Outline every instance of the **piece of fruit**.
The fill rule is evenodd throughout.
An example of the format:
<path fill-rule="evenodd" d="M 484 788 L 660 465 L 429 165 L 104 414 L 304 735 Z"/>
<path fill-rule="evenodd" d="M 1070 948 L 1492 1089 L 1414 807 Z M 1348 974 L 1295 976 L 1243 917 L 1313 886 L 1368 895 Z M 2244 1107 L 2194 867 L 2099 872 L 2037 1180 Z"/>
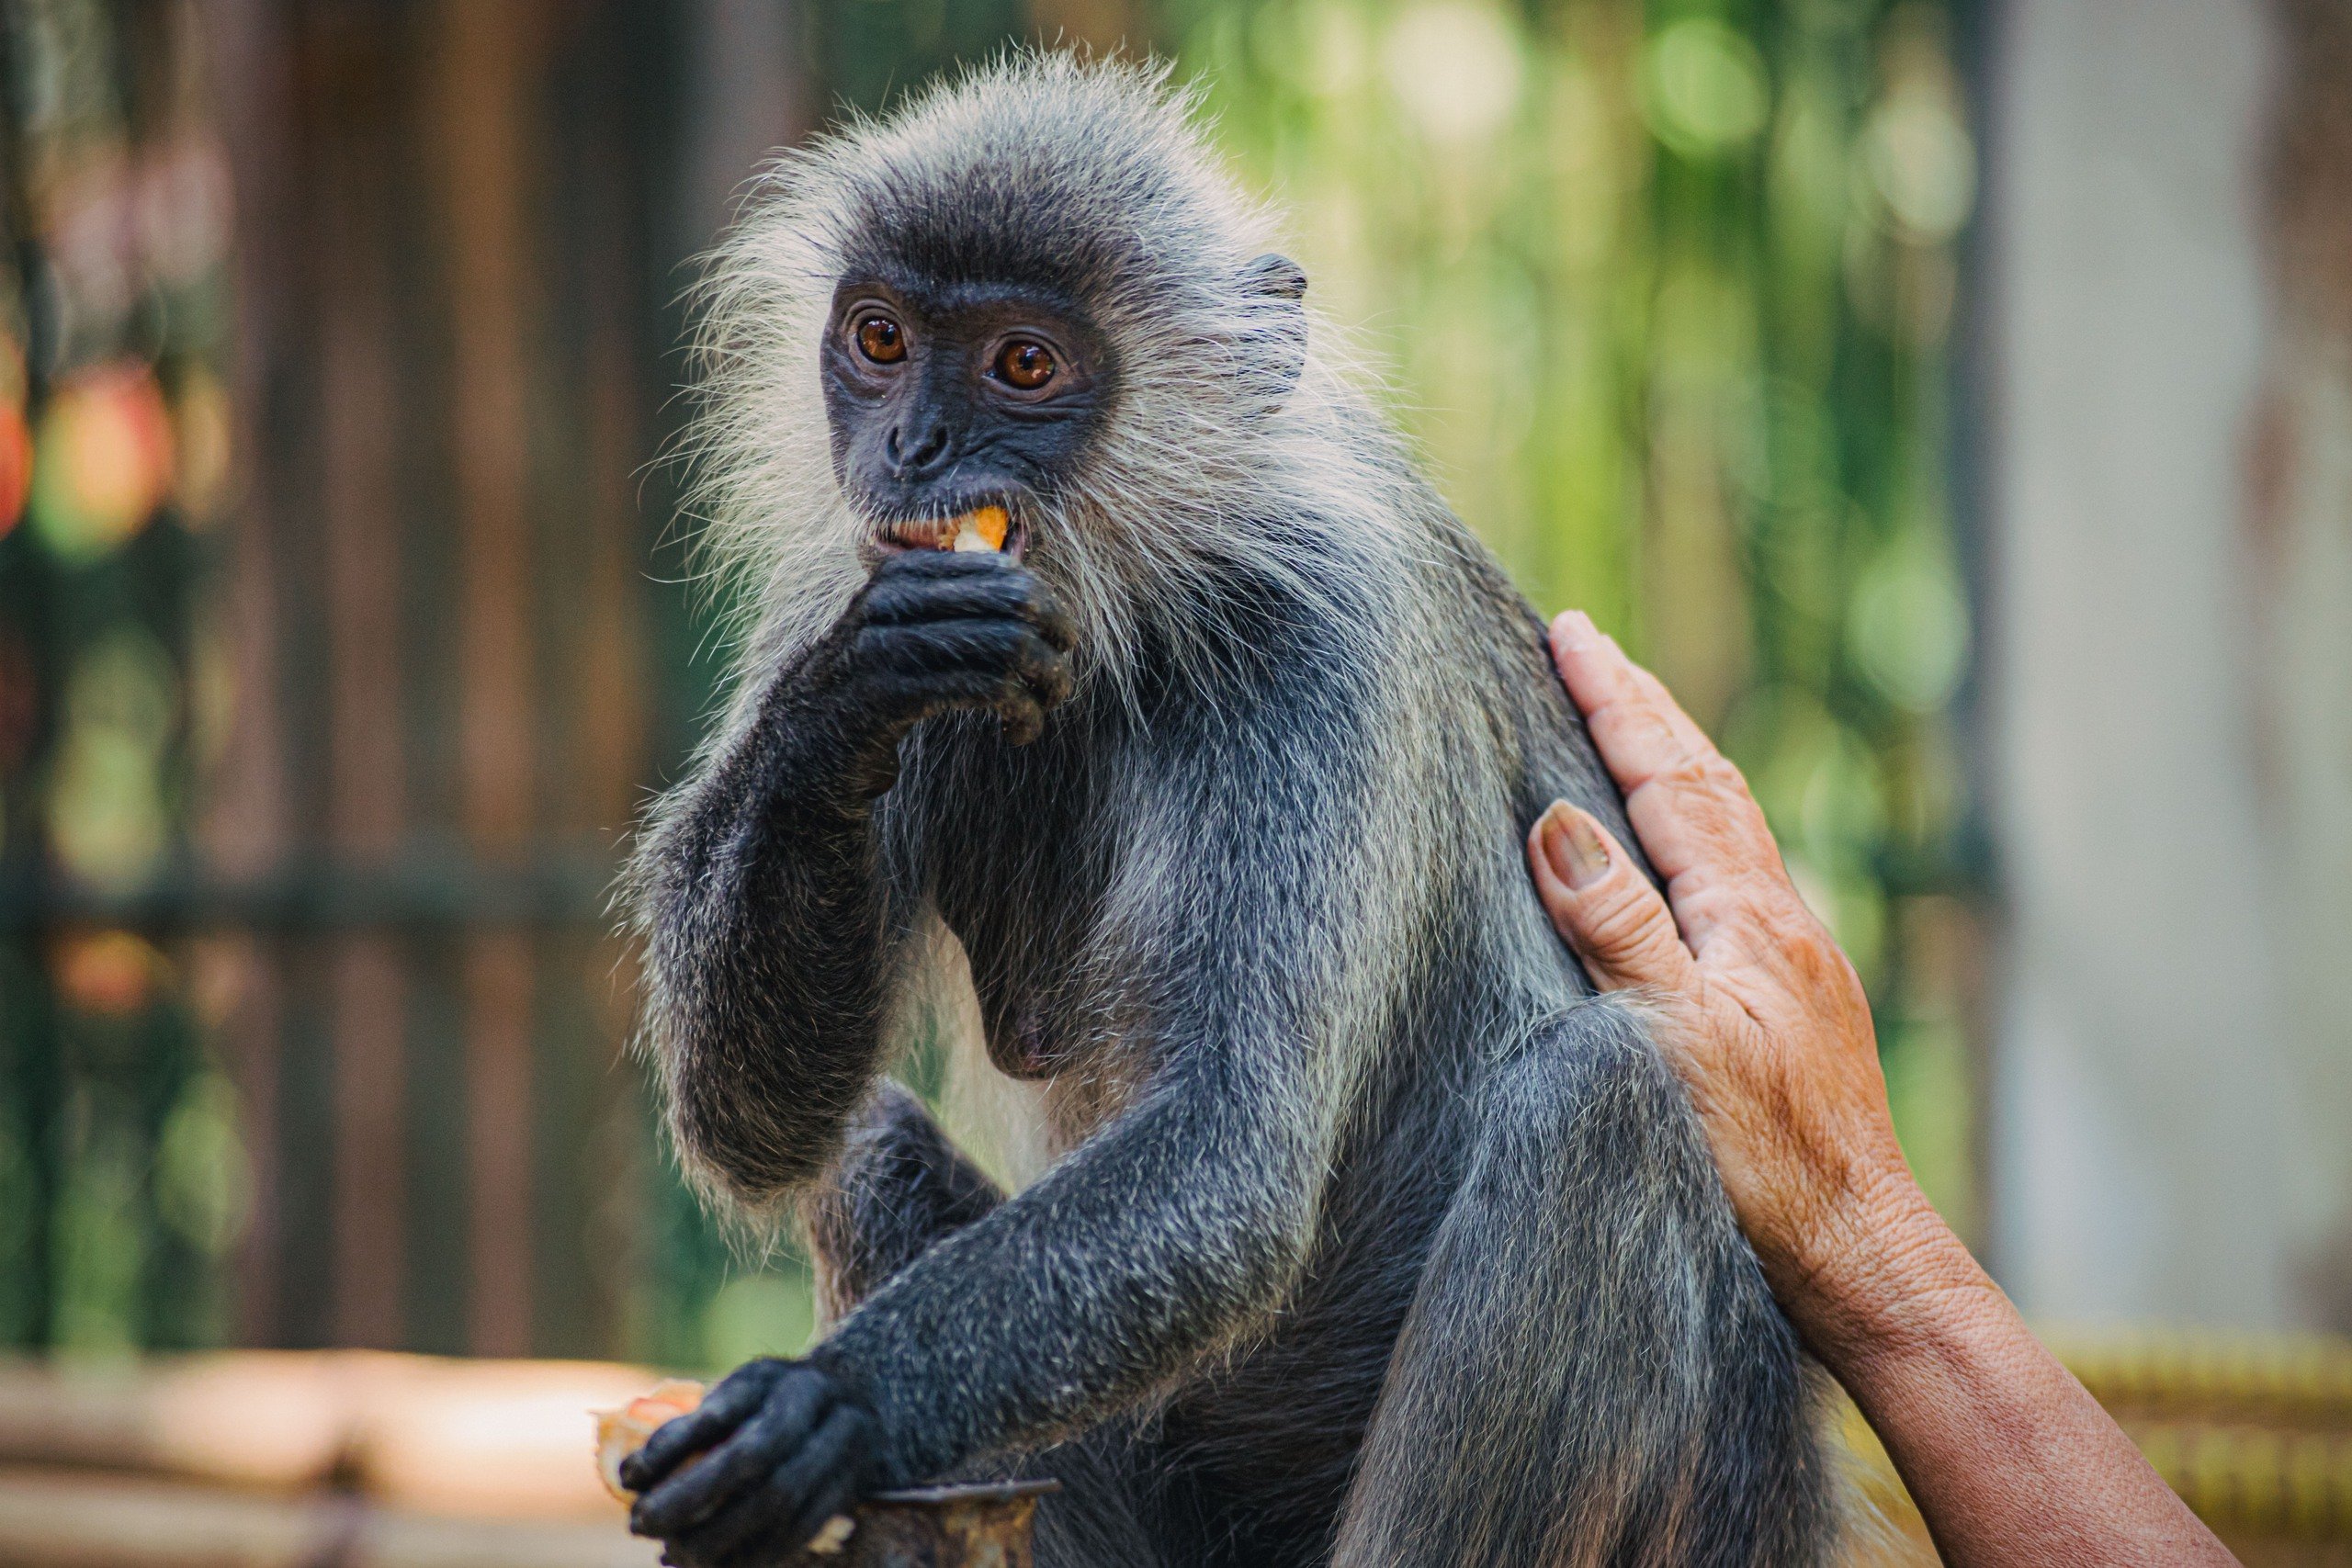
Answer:
<path fill-rule="evenodd" d="M 621 1462 L 643 1447 L 660 1427 L 699 1407 L 707 1391 L 703 1383 L 687 1380 L 668 1380 L 624 1406 L 592 1412 L 595 1421 L 597 1469 L 605 1485 L 614 1497 L 627 1504 L 634 1495 L 620 1482 Z M 854 1521 L 845 1514 L 831 1517 L 804 1550 L 820 1557 L 839 1554 L 854 1530 Z"/>
<path fill-rule="evenodd" d="M 1009 514 L 1002 505 L 989 504 L 977 509 L 958 520 L 959 525 L 950 548 L 957 552 L 984 550 L 993 552 L 1001 551 L 1009 532 Z"/>
<path fill-rule="evenodd" d="M 698 1407 L 706 1391 L 702 1383 L 684 1380 L 662 1382 L 654 1390 L 621 1407 L 594 1411 L 597 1469 L 605 1485 L 615 1497 L 627 1503 L 632 1495 L 619 1479 L 621 1462 L 643 1447 L 659 1427 Z"/>

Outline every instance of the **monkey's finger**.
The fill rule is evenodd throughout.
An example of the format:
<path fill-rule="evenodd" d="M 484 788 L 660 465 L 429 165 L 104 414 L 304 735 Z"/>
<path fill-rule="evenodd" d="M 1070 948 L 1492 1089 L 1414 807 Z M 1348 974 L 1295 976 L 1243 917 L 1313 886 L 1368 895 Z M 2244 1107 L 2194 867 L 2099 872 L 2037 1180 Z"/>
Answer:
<path fill-rule="evenodd" d="M 640 1496 L 631 1511 L 630 1528 L 635 1534 L 670 1539 L 689 1531 L 752 1487 L 774 1468 L 778 1457 L 792 1450 L 832 1404 L 832 1389 L 822 1378 L 787 1378 L 760 1410 L 731 1437 L 650 1492 Z"/>
<path fill-rule="evenodd" d="M 684 1544 L 696 1555 L 722 1564 L 740 1560 L 747 1563 L 793 1551 L 813 1537 L 834 1514 L 846 1511 L 854 1499 L 859 1478 L 868 1470 L 872 1455 L 871 1421 L 860 1412 L 837 1404 L 818 1430 L 751 1495 L 693 1534 Z"/>
<path fill-rule="evenodd" d="M 859 632 L 853 646 L 856 659 L 872 671 L 904 675 L 940 673 L 964 669 L 996 671 L 1017 670 L 1024 660 L 1039 660 L 1050 655 L 1049 648 L 1025 623 L 1009 616 L 937 621 L 895 626 L 869 626 Z"/>
<path fill-rule="evenodd" d="M 1067 654 L 1075 647 L 1077 637 L 1075 622 L 1063 608 L 1057 597 L 1041 583 L 1035 598 L 1029 606 L 1028 618 L 1039 636 L 1058 652 Z"/>
<path fill-rule="evenodd" d="M 1034 636 L 1021 647 L 1014 671 L 1042 706 L 1050 708 L 1068 699 L 1074 688 L 1074 674 L 1069 654 L 1050 645 L 1041 637 Z"/>
<path fill-rule="evenodd" d="M 1539 897 L 1558 932 L 1580 956 L 1597 987 L 1607 992 L 1643 985 L 1669 992 L 1684 990 L 1694 978 L 1695 962 L 1665 900 L 1605 828 L 1589 815 L 1564 802 L 1555 802 L 1531 829 L 1528 851 Z"/>
<path fill-rule="evenodd" d="M 869 626 L 904 626 L 964 618 L 1009 618 L 1023 621 L 1057 651 L 1069 652 L 1076 644 L 1076 625 L 1051 589 L 1027 570 L 993 557 L 974 553 L 944 558 L 977 562 L 974 567 L 956 572 L 899 573 L 876 580 L 866 592 L 863 612 Z"/>
<path fill-rule="evenodd" d="M 683 1460 L 718 1446 L 760 1408 L 772 1384 L 772 1377 L 761 1363 L 754 1363 L 721 1381 L 694 1411 L 662 1425 L 638 1451 L 623 1461 L 618 1474 L 624 1486 L 640 1495 L 654 1489 Z"/>
<path fill-rule="evenodd" d="M 1069 655 L 1053 649 L 1034 636 L 1016 664 L 1007 693 L 997 707 L 1004 719 L 1008 738 L 1015 745 L 1028 745 L 1042 734 L 1046 715 L 1069 696 L 1074 685 Z"/>
<path fill-rule="evenodd" d="M 992 706 L 1001 696 L 1015 696 L 1049 708 L 1069 696 L 1073 682 L 1069 655 L 1048 643 L 1042 635 L 1019 620 L 1000 618 L 865 627 L 856 637 L 855 656 L 865 671 L 883 679 L 929 682 L 933 695 L 944 701 L 978 701 Z"/>
<path fill-rule="evenodd" d="M 1049 592 L 1032 575 L 1016 568 L 986 573 L 944 577 L 894 577 L 876 581 L 865 597 L 864 611 L 868 625 L 898 625 L 963 618 L 1018 618 L 1034 622 L 1038 616 L 1059 615 Z"/>
<path fill-rule="evenodd" d="M 1000 699 L 994 705 L 1009 742 L 1016 746 L 1028 746 L 1042 735 L 1045 723 L 1045 710 L 1023 687 Z"/>
<path fill-rule="evenodd" d="M 906 549 L 887 557 L 876 569 L 870 581 L 876 586 L 894 579 L 986 578 L 1023 571 L 1015 558 L 999 552 Z"/>
<path fill-rule="evenodd" d="M 800 1507 L 782 1531 L 779 1543 L 796 1551 L 812 1540 L 834 1516 L 848 1512 L 874 1469 L 879 1432 L 873 1418 L 861 1410 L 843 1409 L 829 1421 L 825 1438 L 828 1456 L 823 1468 L 806 1472 L 797 1483 L 802 1493 Z"/>
<path fill-rule="evenodd" d="M 856 1499 L 856 1489 L 846 1477 L 836 1477 L 820 1483 L 784 1534 L 783 1539 L 791 1541 L 796 1551 L 805 1548 L 834 1516 L 847 1514 Z M 752 1560 L 745 1558 L 729 1564 L 728 1568 L 755 1568 Z"/>

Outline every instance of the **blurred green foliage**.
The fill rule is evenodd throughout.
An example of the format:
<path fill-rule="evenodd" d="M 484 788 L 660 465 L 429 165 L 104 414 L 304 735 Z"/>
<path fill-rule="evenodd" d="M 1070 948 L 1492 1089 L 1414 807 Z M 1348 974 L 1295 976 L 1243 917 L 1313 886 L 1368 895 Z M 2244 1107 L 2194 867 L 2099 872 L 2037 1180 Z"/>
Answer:
<path fill-rule="evenodd" d="M 185 15 L 163 6 L 85 0 L 13 0 L 0 7 L 0 1344 L 45 1344 L 88 1354 L 216 1342 L 228 1332 L 229 1260 L 248 1202 L 235 1093 L 209 1055 L 183 964 L 141 934 L 45 915 L 51 894 L 131 896 L 183 862 L 196 752 L 220 740 L 207 659 L 220 650 L 200 609 L 223 492 L 226 184 L 185 62 Z"/>

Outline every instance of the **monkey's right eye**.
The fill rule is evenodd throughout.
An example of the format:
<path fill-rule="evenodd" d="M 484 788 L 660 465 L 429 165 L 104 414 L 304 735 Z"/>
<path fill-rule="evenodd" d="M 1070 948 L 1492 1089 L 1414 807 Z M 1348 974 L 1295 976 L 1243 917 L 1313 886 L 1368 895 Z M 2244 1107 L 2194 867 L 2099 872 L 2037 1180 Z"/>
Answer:
<path fill-rule="evenodd" d="M 887 316 L 876 314 L 865 317 L 856 325 L 856 337 L 861 353 L 869 360 L 878 364 L 892 364 L 903 360 L 907 352 L 902 330 L 898 322 Z"/>

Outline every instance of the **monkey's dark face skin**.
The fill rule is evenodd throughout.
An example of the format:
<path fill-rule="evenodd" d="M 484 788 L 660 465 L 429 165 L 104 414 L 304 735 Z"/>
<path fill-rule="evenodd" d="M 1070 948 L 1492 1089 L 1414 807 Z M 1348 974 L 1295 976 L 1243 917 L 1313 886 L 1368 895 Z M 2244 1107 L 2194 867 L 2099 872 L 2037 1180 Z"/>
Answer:
<path fill-rule="evenodd" d="M 1024 502 L 1047 494 L 1074 469 L 1114 393 L 1116 373 L 1103 341 L 1076 304 L 1036 289 L 980 283 L 940 284 L 904 276 L 844 278 L 837 288 L 820 362 L 836 475 L 844 492 L 873 529 L 866 549 L 876 559 L 906 547 L 899 525 L 956 516 L 989 502 L 1005 505 L 1013 522 L 1006 550 L 1016 557 L 1025 547 L 1035 513 Z"/>

